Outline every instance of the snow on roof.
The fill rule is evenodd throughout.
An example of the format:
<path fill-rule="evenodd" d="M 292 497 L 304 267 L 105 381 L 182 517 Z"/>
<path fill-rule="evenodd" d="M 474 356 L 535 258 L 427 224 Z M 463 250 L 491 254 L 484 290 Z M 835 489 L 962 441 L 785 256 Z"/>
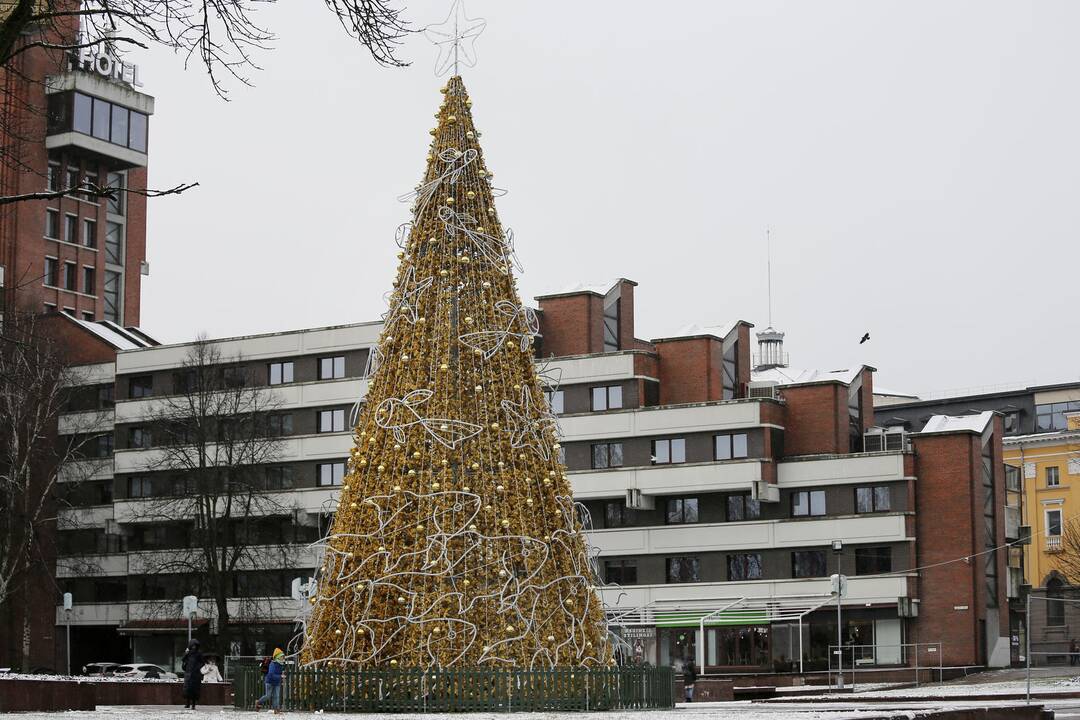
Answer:
<path fill-rule="evenodd" d="M 983 432 L 994 417 L 994 411 L 985 411 L 977 414 L 961 416 L 933 415 L 919 433 L 966 432 Z"/>
<path fill-rule="evenodd" d="M 863 366 L 859 365 L 852 369 L 844 369 L 828 371 L 824 371 L 813 369 L 798 369 L 787 367 L 777 367 L 751 372 L 751 382 L 770 381 L 782 385 L 788 385 L 819 382 L 838 381 L 849 385 L 862 370 Z"/>
<path fill-rule="evenodd" d="M 875 383 L 873 390 L 873 394 L 876 396 L 883 396 L 903 398 L 919 399 L 917 395 L 903 392 L 894 391 L 880 386 Z"/>
<path fill-rule="evenodd" d="M 62 312 L 62 316 L 108 343 L 118 350 L 128 350 L 151 346 L 150 342 L 145 341 L 140 335 L 150 338 L 140 331 L 137 335 L 110 322 L 84 321 Z"/>
<path fill-rule="evenodd" d="M 604 295 L 612 289 L 619 282 L 625 280 L 624 278 L 614 278 L 605 281 L 597 282 L 592 282 L 584 281 L 559 289 L 542 293 L 536 296 L 538 298 L 558 295 L 586 293 L 594 293 L 600 295 Z"/>
<path fill-rule="evenodd" d="M 691 323 L 682 327 L 673 335 L 663 336 L 666 337 L 689 337 L 705 335 L 711 335 L 723 339 L 736 325 L 738 321 L 732 322 L 723 322 L 714 324 L 704 325 L 696 323 Z"/>

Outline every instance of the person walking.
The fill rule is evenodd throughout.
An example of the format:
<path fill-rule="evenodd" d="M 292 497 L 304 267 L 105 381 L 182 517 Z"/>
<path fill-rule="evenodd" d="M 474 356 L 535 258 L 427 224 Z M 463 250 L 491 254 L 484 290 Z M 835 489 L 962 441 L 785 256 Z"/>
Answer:
<path fill-rule="evenodd" d="M 684 666 L 683 672 L 684 688 L 685 702 L 689 703 L 693 701 L 694 687 L 697 677 L 697 670 L 692 659 L 687 661 Z"/>
<path fill-rule="evenodd" d="M 1070 644 L 1069 651 L 1070 665 L 1075 666 L 1080 664 L 1080 643 L 1075 639 L 1073 639 Z"/>
<path fill-rule="evenodd" d="M 201 671 L 203 678 L 203 682 L 214 682 L 218 683 L 222 682 L 222 677 L 214 659 L 209 657 L 201 669 Z"/>
<path fill-rule="evenodd" d="M 283 672 L 284 652 L 279 648 L 275 648 L 273 655 L 265 676 L 264 682 L 265 694 L 255 702 L 256 713 L 260 710 L 263 704 L 269 702 L 275 714 L 281 714 L 281 689 Z"/>
<path fill-rule="evenodd" d="M 182 668 L 184 672 L 184 678 L 183 695 L 185 699 L 185 708 L 194 710 L 199 699 L 203 676 L 201 671 L 204 664 L 204 658 L 199 649 L 199 644 L 197 640 L 192 640 L 188 647 L 186 652 L 182 659 Z"/>

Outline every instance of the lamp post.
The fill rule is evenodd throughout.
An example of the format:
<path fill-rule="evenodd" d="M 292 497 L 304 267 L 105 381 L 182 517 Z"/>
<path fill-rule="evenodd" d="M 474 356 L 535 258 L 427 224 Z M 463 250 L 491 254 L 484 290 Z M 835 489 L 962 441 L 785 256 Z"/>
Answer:
<path fill-rule="evenodd" d="M 187 640 L 189 647 L 192 639 L 192 619 L 197 610 L 198 600 L 197 596 L 190 595 L 183 598 L 183 612 L 187 619 Z"/>
<path fill-rule="evenodd" d="M 843 540 L 832 540 L 832 548 L 837 561 L 837 573 L 832 576 L 832 592 L 836 594 L 837 610 L 837 665 L 838 689 L 843 689 L 844 685 L 842 670 L 842 634 L 841 599 L 846 591 L 846 577 L 840 573 L 840 559 L 843 549 Z"/>
<path fill-rule="evenodd" d="M 71 592 L 65 592 L 63 595 L 63 607 L 65 611 L 66 625 L 66 672 L 69 677 L 71 674 L 71 650 L 70 635 L 71 615 L 73 607 L 73 597 Z"/>

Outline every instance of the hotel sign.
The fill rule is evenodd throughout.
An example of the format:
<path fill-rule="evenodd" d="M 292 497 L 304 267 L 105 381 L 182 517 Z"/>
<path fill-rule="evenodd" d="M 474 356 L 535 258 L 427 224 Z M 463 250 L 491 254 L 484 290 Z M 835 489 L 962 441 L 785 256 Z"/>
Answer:
<path fill-rule="evenodd" d="M 136 87 L 142 87 L 143 83 L 140 78 L 138 65 L 124 61 L 114 55 L 109 49 L 105 39 L 98 43 L 72 51 L 70 58 L 70 69 L 96 74 L 112 81 Z M 80 44 L 88 42 L 85 38 L 81 37 Z"/>

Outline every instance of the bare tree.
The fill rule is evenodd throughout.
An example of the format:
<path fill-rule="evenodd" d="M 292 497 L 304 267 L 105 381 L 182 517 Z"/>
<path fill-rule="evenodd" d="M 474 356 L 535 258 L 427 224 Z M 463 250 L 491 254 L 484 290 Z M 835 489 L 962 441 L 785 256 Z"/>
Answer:
<path fill-rule="evenodd" d="M 67 364 L 61 344 L 51 338 L 44 328 L 45 319 L 30 312 L 9 310 L 3 317 L 3 334 L 0 338 L 0 604 L 10 611 L 14 602 L 22 606 L 22 628 L 8 627 L 9 634 L 21 634 L 23 666 L 29 665 L 31 635 L 29 605 L 34 583 L 53 583 L 52 567 L 56 560 L 55 521 L 60 504 L 53 493 L 62 467 L 67 473 L 66 481 L 80 482 L 79 471 L 92 472 L 82 460 L 85 446 L 97 438 L 72 426 L 62 436 L 57 432 L 60 415 L 66 411 L 72 391 L 80 382 L 80 370 Z M 87 428 L 96 426 L 92 418 L 87 418 Z"/>
<path fill-rule="evenodd" d="M 115 56 L 133 48 L 166 47 L 181 55 L 186 68 L 192 64 L 202 67 L 217 95 L 226 98 L 230 81 L 251 85 L 251 72 L 259 69 L 257 55 L 272 48 L 275 38 L 273 32 L 256 21 L 257 11 L 275 0 L 0 0 L 0 164 L 16 172 L 42 174 L 24 159 L 26 143 L 37 147 L 42 141 L 40 120 L 46 113 L 43 87 L 30 92 L 31 86 L 43 84 L 38 62 L 24 63 L 25 57 L 35 51 L 55 69 L 46 74 L 59 74 L 82 53 L 105 53 Z M 380 65 L 398 67 L 408 65 L 397 57 L 397 49 L 411 30 L 401 16 L 403 8 L 393 6 L 393 0 L 323 0 L 327 9 L 334 15 L 347 33 L 361 44 Z M 179 194 L 199 184 L 186 182 L 159 189 L 131 187 L 115 188 L 85 182 L 80 187 L 0 194 L 0 206 L 26 201 L 54 199 L 77 190 L 86 198 L 114 197 L 118 192 L 153 197 Z"/>
<path fill-rule="evenodd" d="M 1069 585 L 1080 586 L 1080 518 L 1066 519 L 1061 530 L 1060 550 L 1055 556 L 1055 567 Z"/>
<path fill-rule="evenodd" d="M 272 611 L 268 599 L 281 594 L 247 581 L 262 571 L 279 573 L 294 566 L 299 548 L 287 542 L 267 542 L 259 527 L 274 518 L 291 527 L 292 503 L 268 482 L 267 464 L 279 459 L 282 444 L 272 411 L 278 406 L 271 388 L 257 386 L 240 358 L 223 358 L 217 347 L 200 338 L 192 347 L 181 369 L 174 375 L 178 393 L 153 400 L 153 410 L 144 418 L 153 438 L 153 461 L 146 468 L 171 483 L 163 495 L 157 492 L 135 504 L 132 516 L 117 519 L 126 523 L 155 523 L 183 521 L 190 524 L 190 545 L 187 550 L 147 553 L 140 557 L 141 566 L 132 574 L 172 576 L 189 593 L 213 600 L 218 632 L 225 634 L 233 623 L 267 617 Z M 151 614 L 176 617 L 177 598 L 173 597 L 154 608 Z"/>

